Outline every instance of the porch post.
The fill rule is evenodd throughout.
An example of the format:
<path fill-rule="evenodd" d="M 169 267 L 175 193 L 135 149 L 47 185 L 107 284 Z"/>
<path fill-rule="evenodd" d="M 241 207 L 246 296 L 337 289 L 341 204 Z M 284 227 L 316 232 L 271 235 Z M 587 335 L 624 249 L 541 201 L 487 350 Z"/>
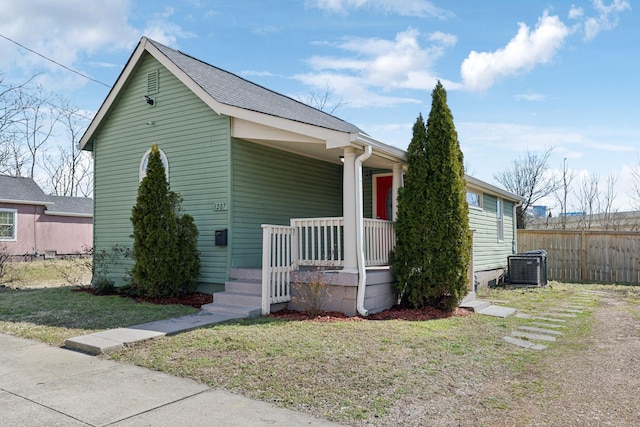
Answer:
<path fill-rule="evenodd" d="M 357 272 L 356 223 L 355 213 L 356 211 L 355 191 L 356 179 L 355 161 L 356 157 L 355 149 L 351 147 L 344 147 L 343 200 L 344 235 L 343 239 L 344 245 L 344 264 L 343 271 L 353 272 Z"/>
<path fill-rule="evenodd" d="M 393 166 L 392 187 L 392 220 L 395 221 L 397 220 L 398 200 L 397 202 L 400 186 L 401 188 L 403 184 L 402 165 L 396 162 Z"/>

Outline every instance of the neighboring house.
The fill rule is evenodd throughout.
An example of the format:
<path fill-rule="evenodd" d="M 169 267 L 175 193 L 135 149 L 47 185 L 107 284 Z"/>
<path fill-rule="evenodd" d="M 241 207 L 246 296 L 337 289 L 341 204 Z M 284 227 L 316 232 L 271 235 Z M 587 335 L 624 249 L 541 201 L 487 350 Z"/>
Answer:
<path fill-rule="evenodd" d="M 13 257 L 62 256 L 82 253 L 92 246 L 93 228 L 93 201 L 89 198 L 54 196 L 47 196 L 31 178 L 4 176 L 0 175 L 0 246 L 5 247 Z"/>
<path fill-rule="evenodd" d="M 324 276 L 332 291 L 330 307 L 350 314 L 380 311 L 395 303 L 387 254 L 394 244 L 393 221 L 398 191 L 406 164 L 406 151 L 376 141 L 354 125 L 143 37 L 81 140 L 82 149 L 92 151 L 95 164 L 94 190 L 95 204 L 94 250 L 109 251 L 113 246 L 132 246 L 130 217 L 152 143 L 159 144 L 171 189 L 183 195 L 183 209 L 193 216 L 200 232 L 199 241 L 202 265 L 200 281 L 204 285 L 227 285 L 226 292 L 216 294 L 215 303 L 223 303 L 249 292 L 236 287 L 240 281 L 257 284 L 258 302 L 264 314 L 291 301 L 289 282 L 303 280 L 300 270 L 318 268 L 332 270 Z M 123 283 L 132 260 L 123 260 L 108 273 L 118 283 Z M 508 211 L 517 198 L 503 197 L 508 193 L 498 192 L 504 199 L 504 227 L 511 225 L 512 211 Z M 488 201 L 496 188 L 471 180 Z M 256 299 L 247 297 L 245 305 L 256 305 Z M 491 211 L 486 205 L 482 212 L 487 216 Z M 512 239 L 512 229 L 502 239 Z M 481 264 L 492 267 L 498 262 Z"/>

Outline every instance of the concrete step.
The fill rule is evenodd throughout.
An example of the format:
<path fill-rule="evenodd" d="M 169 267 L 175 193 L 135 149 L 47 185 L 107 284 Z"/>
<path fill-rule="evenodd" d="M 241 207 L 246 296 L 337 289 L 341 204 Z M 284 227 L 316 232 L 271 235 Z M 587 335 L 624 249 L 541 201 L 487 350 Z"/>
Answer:
<path fill-rule="evenodd" d="M 201 306 L 201 309 L 209 312 L 218 313 L 225 313 L 236 314 L 241 315 L 245 317 L 259 317 L 262 313 L 261 306 L 257 306 L 234 304 L 226 304 L 219 302 L 214 301 L 213 303 L 208 304 Z"/>
<path fill-rule="evenodd" d="M 255 295 L 261 295 L 262 289 L 262 285 L 261 281 L 254 280 L 248 279 L 239 279 L 237 280 L 232 280 L 225 283 L 225 291 L 231 292 L 248 294 Z"/>
<path fill-rule="evenodd" d="M 490 302 L 486 301 L 478 300 L 474 300 L 470 301 L 464 302 L 459 305 L 459 307 L 471 310 L 475 312 L 479 312 L 485 309 L 491 305 Z"/>
<path fill-rule="evenodd" d="M 230 280 L 242 280 L 261 281 L 262 277 L 262 270 L 259 268 L 231 268 L 229 274 Z"/>
<path fill-rule="evenodd" d="M 262 301 L 261 295 L 252 294 L 230 291 L 225 291 L 214 294 L 214 302 L 218 302 L 222 304 L 233 305 L 254 306 L 261 307 Z"/>

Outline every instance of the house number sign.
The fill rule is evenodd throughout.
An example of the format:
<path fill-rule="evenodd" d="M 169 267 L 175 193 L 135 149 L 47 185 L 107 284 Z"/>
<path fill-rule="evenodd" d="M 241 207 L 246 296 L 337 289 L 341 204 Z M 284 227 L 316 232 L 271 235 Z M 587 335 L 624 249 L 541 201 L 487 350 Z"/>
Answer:
<path fill-rule="evenodd" d="M 214 210 L 217 211 L 226 211 L 227 209 L 227 203 L 225 202 L 218 202 L 214 203 Z"/>

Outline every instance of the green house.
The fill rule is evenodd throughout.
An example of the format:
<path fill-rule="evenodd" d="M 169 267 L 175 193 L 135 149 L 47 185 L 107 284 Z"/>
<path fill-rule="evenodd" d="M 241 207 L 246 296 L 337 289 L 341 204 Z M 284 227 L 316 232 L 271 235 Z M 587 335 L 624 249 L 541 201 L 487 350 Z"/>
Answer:
<path fill-rule="evenodd" d="M 218 309 L 240 310 L 245 314 L 265 313 L 292 303 L 290 283 L 302 281 L 304 276 L 321 269 L 331 290 L 330 308 L 353 314 L 380 311 L 395 303 L 392 287 L 393 278 L 388 269 L 388 252 L 394 245 L 393 217 L 406 163 L 405 151 L 375 140 L 354 125 L 182 53 L 143 37 L 81 140 L 81 148 L 92 152 L 94 160 L 94 251 L 110 253 L 115 248 L 132 247 L 130 216 L 152 143 L 159 145 L 171 189 L 182 194 L 184 210 L 193 216 L 198 227 L 201 256 L 201 289 L 217 291 L 214 304 Z M 482 195 L 482 204 L 470 219 L 479 218 L 476 234 L 489 242 L 490 237 L 481 231 L 490 221 L 487 217 L 497 212 L 492 197 L 502 201 L 504 235 L 491 243 L 496 248 L 479 252 L 476 264 L 484 268 L 503 268 L 508 254 L 515 250 L 512 209 L 519 199 L 473 178 L 469 184 Z M 109 265 L 108 275 L 119 284 L 125 283 L 132 260 L 121 257 Z M 491 252 L 502 259 L 491 262 Z"/>

